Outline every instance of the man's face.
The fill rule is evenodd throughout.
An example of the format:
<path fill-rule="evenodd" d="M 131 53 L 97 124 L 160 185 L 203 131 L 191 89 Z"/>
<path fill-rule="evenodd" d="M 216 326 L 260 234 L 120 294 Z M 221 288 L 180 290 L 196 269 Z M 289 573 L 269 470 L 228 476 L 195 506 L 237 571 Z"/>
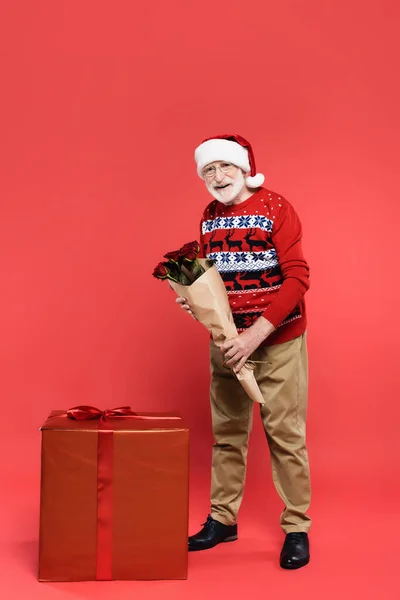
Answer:
<path fill-rule="evenodd" d="M 245 180 L 242 170 L 228 162 L 216 161 L 205 166 L 203 170 L 203 175 L 207 189 L 214 198 L 225 205 L 235 204 L 235 200 L 239 199 L 245 189 Z"/>

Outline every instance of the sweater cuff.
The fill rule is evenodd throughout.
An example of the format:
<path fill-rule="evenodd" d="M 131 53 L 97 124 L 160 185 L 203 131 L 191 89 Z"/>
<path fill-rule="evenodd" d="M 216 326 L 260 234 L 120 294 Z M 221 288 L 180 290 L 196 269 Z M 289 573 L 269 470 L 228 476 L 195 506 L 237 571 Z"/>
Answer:
<path fill-rule="evenodd" d="M 285 316 L 281 318 L 278 311 L 271 305 L 265 309 L 261 316 L 262 317 L 268 321 L 277 329 L 283 320 L 284 320 Z"/>
<path fill-rule="evenodd" d="M 302 299 L 305 293 L 308 288 L 308 284 L 293 278 L 285 280 L 280 289 L 272 301 L 270 305 L 267 306 L 261 316 L 271 322 L 275 328 L 278 328 L 294 309 Z"/>

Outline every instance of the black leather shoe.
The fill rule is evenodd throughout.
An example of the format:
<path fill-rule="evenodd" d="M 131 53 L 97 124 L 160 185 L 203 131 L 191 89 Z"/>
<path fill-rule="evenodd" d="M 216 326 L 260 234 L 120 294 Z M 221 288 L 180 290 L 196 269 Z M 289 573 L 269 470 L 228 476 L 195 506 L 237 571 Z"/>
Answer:
<path fill-rule="evenodd" d="M 309 548 L 309 541 L 307 533 L 303 532 L 295 532 L 287 534 L 280 556 L 280 566 L 285 569 L 296 569 L 307 565 L 310 559 Z"/>
<path fill-rule="evenodd" d="M 237 524 L 229 526 L 221 523 L 217 521 L 208 515 L 207 520 L 203 525 L 203 527 L 201 531 L 194 535 L 189 537 L 188 546 L 189 551 L 203 550 L 212 548 L 222 542 L 228 542 L 237 540 L 238 537 L 237 532 Z"/>

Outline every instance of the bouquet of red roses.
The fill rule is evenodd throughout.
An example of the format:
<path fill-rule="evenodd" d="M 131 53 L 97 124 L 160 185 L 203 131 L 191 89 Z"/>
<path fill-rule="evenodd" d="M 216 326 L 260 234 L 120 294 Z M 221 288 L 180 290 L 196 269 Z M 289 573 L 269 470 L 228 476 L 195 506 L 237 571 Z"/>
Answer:
<path fill-rule="evenodd" d="M 237 337 L 238 333 L 232 315 L 224 283 L 212 260 L 199 258 L 200 247 L 197 241 L 185 244 L 178 250 L 164 254 L 165 261 L 158 264 L 154 269 L 153 276 L 162 280 L 168 279 L 171 287 L 179 296 L 186 298 L 194 316 L 201 323 L 209 330 L 215 344 L 219 347 L 227 340 Z M 233 371 L 250 398 L 254 401 L 265 404 L 264 400 L 254 376 L 254 366 L 249 360 L 238 373 Z"/>

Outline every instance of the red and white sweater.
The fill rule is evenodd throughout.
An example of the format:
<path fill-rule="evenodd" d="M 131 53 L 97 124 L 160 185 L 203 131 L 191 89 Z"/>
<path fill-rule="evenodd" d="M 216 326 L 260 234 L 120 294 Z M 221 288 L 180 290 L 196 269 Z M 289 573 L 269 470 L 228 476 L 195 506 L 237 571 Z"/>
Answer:
<path fill-rule="evenodd" d="M 264 188 L 260 188 L 247 200 L 237 205 L 226 206 L 215 200 L 208 205 L 203 214 L 201 222 L 201 256 L 213 259 L 226 287 L 230 305 L 237 329 L 240 333 L 250 326 L 262 315 L 277 328 L 265 341 L 266 346 L 286 342 L 304 333 L 307 324 L 304 296 L 309 287 L 309 267 L 303 255 L 301 243 L 302 229 L 298 215 L 290 203 L 281 196 Z"/>

